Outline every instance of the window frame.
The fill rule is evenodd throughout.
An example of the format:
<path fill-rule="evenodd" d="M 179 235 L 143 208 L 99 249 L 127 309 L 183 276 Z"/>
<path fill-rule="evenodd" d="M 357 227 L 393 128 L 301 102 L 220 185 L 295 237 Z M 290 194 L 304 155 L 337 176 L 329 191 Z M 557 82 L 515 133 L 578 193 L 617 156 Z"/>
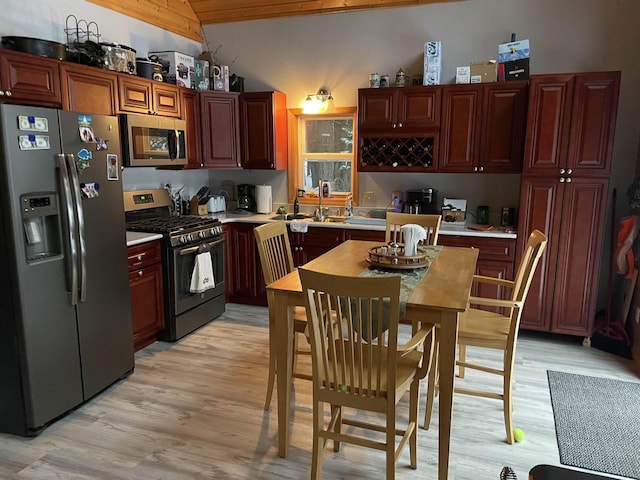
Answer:
<path fill-rule="evenodd" d="M 301 108 L 294 108 L 288 109 L 288 143 L 289 155 L 288 178 L 288 197 L 290 202 L 293 203 L 297 195 L 298 185 L 298 180 L 301 174 L 303 168 L 299 156 L 299 143 L 301 140 L 299 130 L 299 121 L 301 117 L 330 118 L 338 116 L 351 116 L 353 121 L 353 148 L 352 179 L 353 187 L 351 193 L 354 206 L 359 198 L 358 189 L 358 172 L 357 168 L 358 154 L 357 147 L 358 143 L 357 136 L 357 107 L 336 107 L 335 111 L 317 114 L 307 114 L 303 113 Z M 324 206 L 335 206 L 344 207 L 348 197 L 343 194 L 332 194 L 331 197 L 322 199 Z M 310 197 L 298 197 L 299 203 L 305 205 L 317 205 L 318 201 L 318 196 Z"/>

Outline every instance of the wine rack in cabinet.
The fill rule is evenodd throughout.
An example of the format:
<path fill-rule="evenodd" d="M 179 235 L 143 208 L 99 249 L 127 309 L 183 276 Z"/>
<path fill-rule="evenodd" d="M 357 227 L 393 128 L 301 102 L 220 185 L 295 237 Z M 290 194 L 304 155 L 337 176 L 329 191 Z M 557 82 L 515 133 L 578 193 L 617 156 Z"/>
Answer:
<path fill-rule="evenodd" d="M 433 172 L 437 170 L 437 155 L 438 137 L 435 133 L 431 135 L 405 138 L 401 137 L 365 137 L 360 139 L 358 171 L 410 171 Z"/>

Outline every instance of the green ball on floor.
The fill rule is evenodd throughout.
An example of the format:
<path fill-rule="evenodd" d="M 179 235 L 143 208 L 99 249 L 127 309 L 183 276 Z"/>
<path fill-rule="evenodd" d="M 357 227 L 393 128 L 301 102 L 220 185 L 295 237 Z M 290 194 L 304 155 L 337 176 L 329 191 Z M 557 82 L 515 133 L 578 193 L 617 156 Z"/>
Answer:
<path fill-rule="evenodd" d="M 515 442 L 518 443 L 524 440 L 525 435 L 522 429 L 516 428 L 515 428 L 513 432 Z"/>

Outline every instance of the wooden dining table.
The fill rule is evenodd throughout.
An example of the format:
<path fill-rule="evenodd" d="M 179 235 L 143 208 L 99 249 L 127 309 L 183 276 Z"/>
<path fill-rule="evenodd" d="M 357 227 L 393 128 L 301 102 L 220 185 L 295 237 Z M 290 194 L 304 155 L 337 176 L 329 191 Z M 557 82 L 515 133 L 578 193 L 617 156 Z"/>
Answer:
<path fill-rule="evenodd" d="M 479 249 L 451 247 L 443 247 L 430 265 L 426 274 L 407 299 L 405 319 L 415 324 L 424 323 L 438 325 L 439 357 L 439 404 L 438 479 L 447 480 L 448 474 L 456 344 L 459 313 L 466 310 Z M 293 326 L 292 307 L 305 305 L 298 270 L 294 271 L 267 286 L 270 305 L 273 310 L 275 332 L 274 341 L 270 343 L 270 355 L 276 355 L 279 457 L 286 457 L 288 453 L 293 352 Z M 379 242 L 349 240 L 302 266 L 306 269 L 343 276 L 357 276 L 370 266 L 365 257 L 370 249 L 379 246 Z"/>

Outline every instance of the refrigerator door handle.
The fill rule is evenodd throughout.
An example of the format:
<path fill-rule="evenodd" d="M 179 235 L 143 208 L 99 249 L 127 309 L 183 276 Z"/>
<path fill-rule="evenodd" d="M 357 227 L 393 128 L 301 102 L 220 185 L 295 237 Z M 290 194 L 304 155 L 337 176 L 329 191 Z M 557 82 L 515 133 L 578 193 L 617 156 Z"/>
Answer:
<path fill-rule="evenodd" d="M 58 167 L 62 189 L 64 222 L 68 230 L 69 254 L 70 252 L 68 264 L 70 271 L 67 276 L 71 281 L 70 289 L 71 297 L 71 304 L 75 306 L 78 302 L 78 258 L 76 217 L 73 207 L 72 193 L 66 158 L 61 154 L 57 154 Z"/>
<path fill-rule="evenodd" d="M 67 164 L 72 184 L 72 188 L 78 226 L 79 260 L 79 270 L 80 286 L 79 291 L 80 293 L 79 302 L 86 302 L 87 275 L 86 262 L 87 253 L 84 231 L 84 216 L 82 202 L 82 197 L 75 159 L 73 154 L 67 154 Z"/>

